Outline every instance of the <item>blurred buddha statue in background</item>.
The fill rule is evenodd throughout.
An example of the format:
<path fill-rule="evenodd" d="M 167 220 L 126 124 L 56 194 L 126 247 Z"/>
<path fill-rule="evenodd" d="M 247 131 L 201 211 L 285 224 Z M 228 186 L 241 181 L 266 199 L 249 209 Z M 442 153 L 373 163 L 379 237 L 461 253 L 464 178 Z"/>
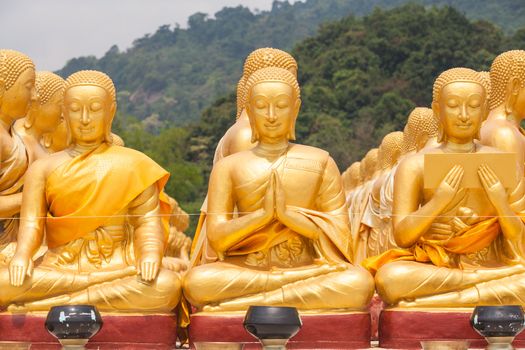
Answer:
<path fill-rule="evenodd" d="M 524 176 L 525 152 L 525 134 L 523 130 L 520 126 L 521 121 L 525 118 L 525 51 L 521 50 L 514 50 L 505 52 L 496 57 L 491 66 L 490 75 L 491 91 L 489 104 L 490 112 L 488 117 L 481 129 L 481 142 L 486 145 L 494 147 L 506 152 L 512 152 L 517 154 L 518 159 L 520 176 Z"/>
<path fill-rule="evenodd" d="M 14 248 L 19 225 L 18 216 L 21 207 L 22 197 L 22 188 L 24 184 L 24 177 L 29 165 L 29 160 L 26 147 L 14 127 L 16 121 L 26 116 L 32 100 L 36 99 L 35 82 L 35 70 L 34 65 L 30 58 L 20 52 L 2 49 L 0 53 L 0 263 L 6 263 L 6 258 L 12 255 Z"/>
<path fill-rule="evenodd" d="M 65 82 L 62 78 L 55 74 L 50 72 L 43 71 L 36 73 L 36 82 L 35 84 L 37 97 L 33 102 L 26 117 L 17 121 L 15 128 L 17 132 L 22 138 L 27 148 L 30 163 L 38 159 L 48 156 L 50 153 L 43 144 L 42 139 L 44 134 L 54 132 L 61 121 L 64 89 Z"/>
<path fill-rule="evenodd" d="M 397 163 L 402 151 L 403 139 L 403 132 L 399 131 L 395 131 L 388 134 L 384 137 L 379 147 L 378 158 L 379 172 L 373 184 L 372 190 L 370 194 L 367 209 L 367 213 L 370 230 L 367 242 L 367 256 L 371 256 L 376 255 L 396 246 L 392 233 L 391 226 L 391 215 L 384 216 L 381 212 L 381 191 L 384 183 Z"/>
<path fill-rule="evenodd" d="M 327 152 L 317 148 L 291 143 L 295 138 L 295 125 L 301 103 L 299 86 L 294 74 L 283 68 L 264 68 L 252 74 L 246 81 L 245 109 L 250 121 L 253 142 L 258 144 L 252 149 L 236 153 L 217 162 L 213 167 L 208 189 L 207 239 L 209 243 L 207 256 L 217 256 L 214 262 L 208 261 L 190 270 L 184 280 L 184 295 L 200 311 L 242 311 L 253 305 L 293 306 L 301 310 L 316 309 L 334 309 L 363 310 L 373 295 L 373 280 L 363 268 L 352 266 L 352 248 L 344 190 L 337 166 Z M 236 207 L 239 214 L 232 215 Z"/>
<path fill-rule="evenodd" d="M 476 141 L 482 122 L 488 113 L 488 86 L 479 73 L 467 68 L 455 68 L 443 72 L 434 83 L 432 108 L 440 123 L 440 145 L 423 151 L 404 159 L 400 164 L 395 175 L 394 208 L 394 235 L 399 248 L 390 250 L 381 255 L 366 260 L 363 264 L 371 271 L 376 271 L 376 284 L 378 293 L 387 304 L 408 307 L 470 307 L 482 304 L 522 304 L 522 299 L 525 268 L 522 264 L 525 256 L 523 238 L 525 226 L 520 216 L 524 209 L 525 183 L 520 176 L 517 187 L 506 190 L 494 170 L 498 164 L 474 163 L 474 159 L 482 160 L 499 154 L 496 149 L 482 145 Z M 431 156 L 443 156 L 439 159 L 465 159 L 462 163 L 453 164 L 444 170 L 448 172 L 436 187 L 425 187 L 425 159 Z M 513 173 L 517 165 L 512 157 L 506 171 Z M 479 186 L 466 184 L 467 172 L 470 179 L 477 179 Z"/>
<path fill-rule="evenodd" d="M 365 219 L 365 215 L 375 179 L 378 173 L 378 148 L 373 148 L 367 152 L 367 153 L 360 163 L 360 172 L 363 182 L 352 198 L 352 202 L 348 205 L 350 217 L 350 223 L 352 239 L 354 243 L 355 263 L 359 264 L 362 260 L 366 258 L 368 235 L 371 227 L 364 223 Z"/>
<path fill-rule="evenodd" d="M 171 207 L 160 196 L 169 174 L 152 160 L 138 151 L 113 145 L 111 139 L 111 125 L 116 109 L 116 96 L 114 84 L 106 74 L 96 71 L 79 71 L 66 79 L 64 99 L 64 117 L 68 126 L 70 141 L 67 149 L 34 162 L 27 173 L 24 187 L 20 226 L 16 251 L 7 268 L 0 269 L 0 305 L 9 306 L 11 310 L 46 310 L 55 305 L 68 304 L 91 304 L 104 311 L 169 312 L 178 304 L 181 293 L 181 277 L 173 268 L 183 266 L 170 258 L 163 258 L 168 231 L 167 215 Z M 31 258 L 43 242 L 44 232 L 49 250 L 34 264 Z"/>
<path fill-rule="evenodd" d="M 354 192 L 362 183 L 360 171 L 360 161 L 351 164 L 342 176 L 343 180 L 343 183 L 347 199 L 347 203 L 350 203 Z"/>

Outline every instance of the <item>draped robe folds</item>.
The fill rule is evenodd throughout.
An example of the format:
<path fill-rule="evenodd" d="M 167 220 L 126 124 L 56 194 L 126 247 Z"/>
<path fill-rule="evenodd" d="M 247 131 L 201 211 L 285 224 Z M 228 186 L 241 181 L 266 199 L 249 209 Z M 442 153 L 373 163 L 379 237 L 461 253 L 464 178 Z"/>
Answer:
<path fill-rule="evenodd" d="M 45 195 L 48 213 L 45 221 L 46 235 L 49 249 L 36 264 L 32 276 L 27 276 L 22 287 L 14 287 L 9 284 L 9 273 L 0 270 L 4 293 L 0 297 L 0 305 L 24 303 L 29 310 L 41 310 L 57 303 L 81 302 L 93 304 L 103 310 L 128 311 L 171 311 L 180 299 L 181 283 L 179 274 L 161 267 L 155 281 L 147 283 L 141 282 L 137 275 L 135 255 L 145 245 L 154 245 L 166 239 L 169 232 L 169 216 L 171 209 L 168 198 L 162 191 L 170 174 L 144 154 L 128 148 L 105 144 L 61 164 L 48 175 L 45 188 Z M 137 220 L 130 216 L 134 199 L 152 186 L 157 186 L 157 193 L 144 201 L 148 211 L 158 207 L 162 222 L 161 227 L 153 222 L 159 218 L 145 215 L 139 219 L 154 230 L 163 229 L 164 236 L 154 233 L 149 237 L 135 235 L 131 220 Z"/>
<path fill-rule="evenodd" d="M 392 305 L 404 300 L 418 300 L 418 306 L 473 306 L 479 303 L 492 304 L 525 304 L 525 282 L 525 244 L 523 235 L 512 241 L 505 237 L 499 224 L 497 217 L 480 217 L 466 227 L 454 231 L 448 240 L 427 239 L 424 235 L 411 247 L 407 249 L 395 248 L 375 257 L 371 257 L 362 262 L 363 266 L 376 276 L 376 284 L 378 292 L 387 303 Z M 463 199 L 458 200 L 437 217 L 434 222 L 443 223 L 450 223 L 453 218 L 459 218 L 466 223 L 468 219 L 461 216 L 462 208 L 471 191 L 482 191 L 478 190 L 461 190 Z M 523 221 L 525 217 L 525 182 L 523 178 L 509 199 L 511 208 Z M 431 227 L 428 232 L 433 232 Z"/>
<path fill-rule="evenodd" d="M 286 155 L 277 159 L 272 167 L 279 175 L 287 193 L 303 193 L 302 198 L 308 198 L 312 209 L 294 205 L 288 205 L 288 209 L 295 211 L 306 217 L 317 225 L 321 231 L 321 237 L 312 245 L 319 256 L 331 262 L 346 261 L 351 262 L 353 258 L 352 242 L 349 232 L 348 217 L 344 203 L 336 210 L 325 212 L 313 209 L 317 207 L 322 209 L 323 203 L 318 202 L 323 200 L 330 201 L 323 193 L 315 193 L 321 185 L 322 177 L 328 158 L 328 153 L 323 152 L 323 158 L 318 160 L 306 158 L 303 154 L 295 155 L 290 150 Z M 227 255 L 232 256 L 248 255 L 258 252 L 267 251 L 272 248 L 299 236 L 289 228 L 274 220 L 228 250 Z M 236 196 L 239 200 L 238 208 L 242 208 L 241 212 L 249 212 L 256 209 L 264 198 L 270 177 L 269 171 L 263 175 L 248 182 L 240 184 L 235 188 Z M 194 251 L 195 255 L 202 257 L 201 263 L 209 263 L 217 260 L 217 255 L 208 244 L 203 244 L 198 251 Z M 301 176 L 302 182 L 298 184 L 295 177 L 296 173 Z M 344 196 L 342 187 L 337 196 Z M 332 181 L 340 181 L 339 178 Z"/>
<path fill-rule="evenodd" d="M 169 175 L 166 171 L 144 154 L 128 148 L 104 144 L 93 150 L 80 155 L 56 168 L 48 177 L 46 185 L 46 198 L 49 208 L 46 224 L 47 240 L 49 248 L 61 246 L 80 238 L 104 225 L 108 219 L 126 209 L 131 201 L 151 185 L 156 184 L 160 194 L 160 206 L 165 237 L 169 232 L 169 215 L 171 211 L 169 201 L 162 191 Z"/>
<path fill-rule="evenodd" d="M 3 160 L 0 165 L 0 201 L 2 196 L 10 195 L 18 193 L 22 191 L 24 176 L 29 165 L 29 161 L 26 149 L 20 136 L 12 129 L 13 148 L 8 158 Z M 12 251 L 7 246 L 16 241 L 19 223 L 18 214 L 11 218 L 0 218 L 0 251 L 5 250 L 1 253 L 7 254 L 7 250 Z"/>
<path fill-rule="evenodd" d="M 247 237 L 229 247 L 223 254 L 217 254 L 206 239 L 201 249 L 193 252 L 195 261 L 201 265 L 192 268 L 185 277 L 184 294 L 198 309 L 211 305 L 221 304 L 222 310 L 245 310 L 244 302 L 251 303 L 253 298 L 262 298 L 253 302 L 266 305 L 292 305 L 300 309 L 362 308 L 367 305 L 372 295 L 373 285 L 371 276 L 363 269 L 349 265 L 353 259 L 353 245 L 349 230 L 348 216 L 341 179 L 335 164 L 326 152 L 303 145 L 290 145 L 287 152 L 273 161 L 271 166 L 263 170 L 255 165 L 259 172 L 249 173 L 251 177 L 235 176 L 237 166 L 248 166 L 245 161 L 238 165 L 236 156 L 241 158 L 253 151 L 248 151 L 229 156 L 214 166 L 218 167 L 225 166 L 233 177 L 230 189 L 221 188 L 224 195 L 232 198 L 240 216 L 261 209 L 273 170 L 278 177 L 286 200 L 287 209 L 301 215 L 317 226 L 319 233 L 318 239 L 306 238 L 275 219 L 253 232 Z"/>
<path fill-rule="evenodd" d="M 371 179 L 355 190 L 355 193 L 352 197 L 352 201 L 349 206 L 349 211 L 351 234 L 353 243 L 354 259 L 354 263 L 359 263 L 366 258 L 368 236 L 370 227 L 363 223 L 363 218 L 365 214 L 373 187 L 374 182 Z"/>

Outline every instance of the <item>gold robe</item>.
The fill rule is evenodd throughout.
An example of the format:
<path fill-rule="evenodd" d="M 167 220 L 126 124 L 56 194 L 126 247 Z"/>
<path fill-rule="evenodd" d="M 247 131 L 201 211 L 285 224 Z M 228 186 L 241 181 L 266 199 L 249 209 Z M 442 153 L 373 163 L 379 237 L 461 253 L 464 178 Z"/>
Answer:
<path fill-rule="evenodd" d="M 24 176 L 29 165 L 29 161 L 25 146 L 20 136 L 12 128 L 13 138 L 13 147 L 10 156 L 1 162 L 0 167 L 0 201 L 2 196 L 10 195 L 18 193 L 22 191 Z M 15 242 L 18 230 L 19 220 L 18 214 L 12 218 L 4 219 L 0 219 L 0 251 L 7 247 L 10 243 Z"/>

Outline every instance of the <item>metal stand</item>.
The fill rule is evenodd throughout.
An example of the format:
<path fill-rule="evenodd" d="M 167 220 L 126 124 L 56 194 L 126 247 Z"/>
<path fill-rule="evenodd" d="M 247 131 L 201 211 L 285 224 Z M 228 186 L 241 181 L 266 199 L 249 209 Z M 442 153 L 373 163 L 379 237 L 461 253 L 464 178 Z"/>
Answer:
<path fill-rule="evenodd" d="M 286 344 L 288 341 L 288 339 L 260 339 L 260 343 L 261 342 L 263 346 L 263 350 L 286 350 Z"/>
<path fill-rule="evenodd" d="M 62 350 L 86 350 L 85 346 L 89 340 L 90 339 L 58 339 L 60 343 L 62 346 Z"/>
<path fill-rule="evenodd" d="M 485 349 L 490 350 L 514 350 L 512 343 L 514 339 L 514 337 L 485 337 L 486 340 L 489 344 L 487 348 Z"/>

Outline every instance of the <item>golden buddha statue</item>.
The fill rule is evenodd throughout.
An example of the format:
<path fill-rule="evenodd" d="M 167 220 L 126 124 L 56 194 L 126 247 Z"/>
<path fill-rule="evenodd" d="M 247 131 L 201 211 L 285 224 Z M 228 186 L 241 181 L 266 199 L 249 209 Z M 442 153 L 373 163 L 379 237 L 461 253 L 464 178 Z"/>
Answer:
<path fill-rule="evenodd" d="M 374 148 L 369 150 L 361 162 L 360 171 L 363 181 L 363 183 L 352 198 L 352 202 L 348 205 L 349 209 L 350 223 L 351 233 L 354 244 L 354 251 L 355 255 L 354 259 L 355 263 L 359 263 L 367 257 L 367 244 L 370 227 L 364 222 L 368 219 L 364 215 L 369 215 L 367 208 L 375 179 L 378 173 L 378 148 Z"/>
<path fill-rule="evenodd" d="M 272 67 L 287 69 L 296 76 L 298 67 L 294 58 L 288 53 L 278 49 L 266 47 L 257 49 L 248 55 L 244 63 L 243 70 L 243 74 L 237 85 L 237 109 L 236 122 L 231 126 L 220 140 L 215 152 L 214 160 L 214 164 L 221 159 L 231 154 L 250 149 L 254 147 L 256 143 L 252 138 L 250 123 L 248 116 L 244 110 L 245 103 L 247 93 L 245 89 L 245 84 L 249 77 L 256 71 L 263 68 Z"/>
<path fill-rule="evenodd" d="M 162 258 L 169 226 L 161 218 L 166 218 L 170 211 L 169 203 L 160 195 L 169 175 L 166 171 L 145 155 L 132 149 L 111 145 L 111 123 L 116 111 L 116 92 L 112 81 L 106 74 L 96 71 L 79 71 L 66 79 L 64 98 L 64 117 L 69 129 L 70 145 L 67 149 L 34 162 L 26 175 L 16 251 L 8 267 L 0 269 L 0 305 L 9 306 L 10 310 L 46 310 L 55 305 L 66 304 L 92 304 L 105 311 L 169 312 L 178 304 L 181 293 L 181 277 L 174 267 L 185 266 L 172 259 Z M 35 264 L 31 258 L 42 243 L 45 233 L 48 250 Z"/>
<path fill-rule="evenodd" d="M 350 199 L 351 193 L 358 187 L 362 184 L 362 181 L 360 173 L 360 164 L 362 164 L 358 161 L 351 164 L 342 176 L 344 188 L 347 195 L 347 201 L 351 200 Z"/>
<path fill-rule="evenodd" d="M 324 150 L 288 142 L 295 139 L 295 124 L 301 103 L 299 87 L 295 75 L 282 68 L 264 68 L 252 74 L 246 82 L 246 110 L 257 146 L 252 149 L 234 154 L 221 160 L 214 165 L 210 178 L 208 196 L 207 238 L 211 252 L 194 252 L 203 257 L 217 257 L 192 268 L 184 278 L 184 295 L 199 311 L 241 311 L 252 305 L 293 306 L 301 310 L 314 309 L 364 309 L 373 295 L 373 281 L 369 273 L 359 267 L 352 266 L 352 247 L 343 187 L 338 169 L 332 158 Z M 233 216 L 234 208 L 238 209 L 237 215 Z"/>
<path fill-rule="evenodd" d="M 29 161 L 24 143 L 13 127 L 16 120 L 23 118 L 27 113 L 32 99 L 36 99 L 35 85 L 35 72 L 34 65 L 30 58 L 20 52 L 1 49 L 0 54 L 0 263 L 4 263 L 6 258 L 10 256 L 14 249 L 18 227 L 18 215 L 20 211 L 22 196 L 22 189 L 24 182 L 24 175 L 29 165 Z"/>
<path fill-rule="evenodd" d="M 61 77 L 51 72 L 43 71 L 36 73 L 36 77 L 35 84 L 37 96 L 36 101 L 33 101 L 26 117 L 17 121 L 15 125 L 15 129 L 22 138 L 27 148 L 30 163 L 38 159 L 48 156 L 50 152 L 41 144 L 43 135 L 47 133 L 52 133 L 61 121 L 64 86 L 65 82 Z"/>
<path fill-rule="evenodd" d="M 167 244 L 165 256 L 174 257 L 179 258 L 189 263 L 189 256 L 191 244 L 191 238 L 185 235 L 184 232 L 189 226 L 189 215 L 182 209 L 174 198 L 168 196 L 172 212 L 170 218 L 170 231 Z"/>
<path fill-rule="evenodd" d="M 490 111 L 489 115 L 481 129 L 481 141 L 483 144 L 497 148 L 503 151 L 516 153 L 518 157 L 519 170 L 522 177 L 524 173 L 525 155 L 525 133 L 520 126 L 521 121 L 525 118 L 525 51 L 521 50 L 514 50 L 503 53 L 496 57 L 491 66 L 490 74 L 491 90 L 489 103 Z"/>
<path fill-rule="evenodd" d="M 236 121 L 226 132 L 220 140 L 215 151 L 213 163 L 214 164 L 223 158 L 238 152 L 248 150 L 254 147 L 257 143 L 252 138 L 252 131 L 247 113 L 244 110 L 246 98 L 245 84 L 251 74 L 258 70 L 263 68 L 274 67 L 286 69 L 297 76 L 297 64 L 294 58 L 286 52 L 278 49 L 270 48 L 259 48 L 248 55 L 244 63 L 243 70 L 243 74 L 237 85 L 237 110 Z M 206 244 L 206 220 L 207 196 L 201 208 L 201 214 L 193 242 L 192 251 L 202 251 L 203 249 L 202 245 Z M 197 262 L 192 257 L 192 266 Z M 205 247 L 204 251 L 208 251 Z"/>
<path fill-rule="evenodd" d="M 481 304 L 521 304 L 525 269 L 522 264 L 525 256 L 523 238 L 525 226 L 519 215 L 524 209 L 525 184 L 523 178 L 519 177 L 519 185 L 508 193 L 489 163 L 470 168 L 467 161 L 452 167 L 437 188 L 425 188 L 424 181 L 425 156 L 444 155 L 472 154 L 471 158 L 478 155 L 499 153 L 496 149 L 482 145 L 474 139 L 478 137 L 481 124 L 488 112 L 488 88 L 484 79 L 475 71 L 465 68 L 453 68 L 442 73 L 434 83 L 432 108 L 440 123 L 440 145 L 412 155 L 401 162 L 395 175 L 394 208 L 394 236 L 400 249 L 392 249 L 379 256 L 367 259 L 363 264 L 372 271 L 378 269 L 375 278 L 378 293 L 387 304 L 405 307 L 470 307 Z M 468 171 L 479 178 L 480 187 L 464 186 L 464 174 Z"/>
<path fill-rule="evenodd" d="M 432 109 L 423 107 L 416 107 L 409 115 L 408 119 L 403 132 L 403 141 L 401 147 L 401 153 L 396 163 L 388 173 L 383 182 L 380 191 L 380 213 L 384 220 L 391 223 L 386 224 L 386 229 L 392 231 L 391 220 L 392 215 L 394 192 L 394 180 L 398 165 L 402 160 L 428 147 L 434 147 L 438 145 L 437 139 L 438 135 L 438 120 L 434 117 Z M 389 239 L 389 241 L 392 245 L 395 242 Z"/>
<path fill-rule="evenodd" d="M 367 207 L 367 213 L 365 222 L 370 228 L 367 244 L 367 256 L 372 256 L 377 255 L 391 248 L 396 247 L 391 228 L 391 215 L 385 215 L 381 213 L 381 190 L 386 180 L 397 163 L 402 151 L 404 133 L 400 131 L 396 131 L 388 134 L 384 137 L 380 145 L 378 153 L 378 160 L 379 172 L 373 184 Z"/>

